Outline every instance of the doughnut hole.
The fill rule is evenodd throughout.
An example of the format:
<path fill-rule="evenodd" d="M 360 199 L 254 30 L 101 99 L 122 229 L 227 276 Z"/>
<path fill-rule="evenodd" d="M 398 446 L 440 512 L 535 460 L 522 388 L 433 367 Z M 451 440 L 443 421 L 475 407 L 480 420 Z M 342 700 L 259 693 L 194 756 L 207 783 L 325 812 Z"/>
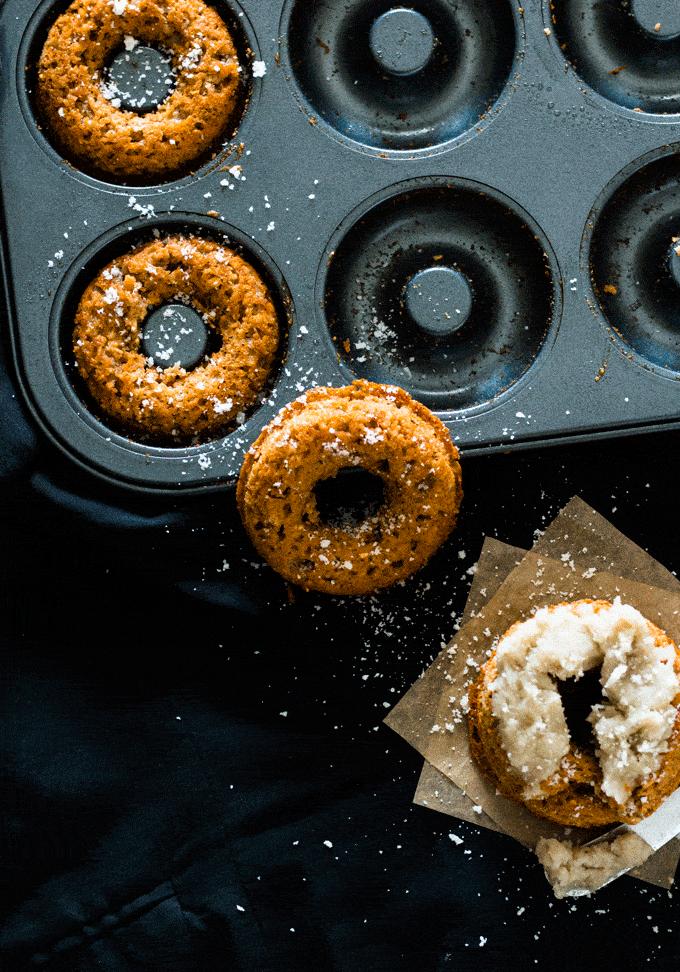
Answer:
<path fill-rule="evenodd" d="M 385 501 L 385 485 L 381 477 L 359 467 L 342 468 L 335 476 L 320 481 L 313 490 L 321 522 L 326 525 L 339 528 L 351 532 L 361 524 L 376 516 Z"/>
<path fill-rule="evenodd" d="M 576 745 L 594 751 L 595 743 L 592 724 L 586 721 L 593 707 L 602 702 L 602 691 L 600 681 L 600 666 L 587 671 L 580 679 L 572 678 L 556 681 L 563 707 L 566 721 L 572 741 Z"/>

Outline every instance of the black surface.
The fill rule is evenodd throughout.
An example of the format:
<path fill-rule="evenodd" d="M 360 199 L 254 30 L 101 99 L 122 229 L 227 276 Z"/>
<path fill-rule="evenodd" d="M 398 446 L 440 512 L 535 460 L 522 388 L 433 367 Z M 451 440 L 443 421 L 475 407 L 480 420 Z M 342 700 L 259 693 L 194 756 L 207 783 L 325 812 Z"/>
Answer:
<path fill-rule="evenodd" d="M 567 968 L 607 968 L 613 946 L 622 950 L 616 968 L 678 969 L 677 897 L 626 877 L 589 900 L 556 902 L 533 856 L 511 840 L 411 804 L 422 760 L 380 720 L 453 633 L 485 533 L 525 547 L 576 492 L 674 571 L 679 568 L 678 435 L 671 433 L 464 460 L 466 496 L 458 532 L 428 567 L 405 585 L 366 600 L 298 594 L 292 602 L 285 586 L 253 553 L 239 526 L 232 491 L 175 502 L 113 490 L 74 465 L 32 429 L 7 377 L 2 381 L 2 499 L 4 758 L 6 766 L 3 947 L 6 970 L 255 970 L 514 970 L 552 967 L 558 954 Z"/>

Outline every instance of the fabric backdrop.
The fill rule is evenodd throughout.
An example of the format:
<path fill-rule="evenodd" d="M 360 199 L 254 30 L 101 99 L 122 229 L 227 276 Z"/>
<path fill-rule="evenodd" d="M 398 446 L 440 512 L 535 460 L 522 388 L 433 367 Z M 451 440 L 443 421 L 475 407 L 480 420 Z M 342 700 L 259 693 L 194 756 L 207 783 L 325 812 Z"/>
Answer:
<path fill-rule="evenodd" d="M 589 899 L 556 902 L 533 855 L 511 840 L 411 803 L 423 760 L 380 721 L 453 634 L 485 534 L 525 548 L 575 493 L 673 570 L 680 568 L 680 432 L 669 432 L 463 459 L 465 496 L 459 529 L 429 565 L 407 584 L 367 599 L 295 594 L 257 557 L 240 527 L 232 490 L 183 499 L 141 496 L 88 475 L 54 448 L 28 419 L 14 385 L 3 322 L 2 426 L 1 439 L 3 613 L 4 917 L 2 939 L 4 969 L 58 972 L 188 970 L 356 972 L 549 968 L 561 957 L 564 968 L 607 968 L 617 949 L 617 968 L 678 969 L 678 896 L 626 877 Z"/>

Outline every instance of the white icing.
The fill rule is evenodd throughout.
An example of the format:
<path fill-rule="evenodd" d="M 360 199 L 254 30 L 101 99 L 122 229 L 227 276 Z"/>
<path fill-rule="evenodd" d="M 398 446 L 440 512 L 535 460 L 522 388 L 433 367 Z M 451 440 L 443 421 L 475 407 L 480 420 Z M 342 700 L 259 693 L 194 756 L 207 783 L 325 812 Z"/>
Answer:
<path fill-rule="evenodd" d="M 654 851 L 636 832 L 630 831 L 619 835 L 611 840 L 590 846 L 572 847 L 571 842 L 540 838 L 536 847 L 536 853 L 557 898 L 588 895 L 606 884 L 621 874 L 643 863 Z"/>
<path fill-rule="evenodd" d="M 582 676 L 587 671 L 601 664 L 602 703 L 594 706 L 589 717 L 598 747 L 597 753 L 603 773 L 602 791 L 623 806 L 636 786 L 658 769 L 675 722 L 676 708 L 671 704 L 679 689 L 673 666 L 675 651 L 672 644 L 658 646 L 645 618 L 635 608 L 616 599 L 610 607 L 597 610 L 591 602 L 540 609 L 533 617 L 519 625 L 499 642 L 496 655 L 497 675 L 491 687 L 493 715 L 498 719 L 501 742 L 510 762 L 526 784 L 525 798 L 539 796 L 540 784 L 556 772 L 571 743 L 556 680 Z"/>

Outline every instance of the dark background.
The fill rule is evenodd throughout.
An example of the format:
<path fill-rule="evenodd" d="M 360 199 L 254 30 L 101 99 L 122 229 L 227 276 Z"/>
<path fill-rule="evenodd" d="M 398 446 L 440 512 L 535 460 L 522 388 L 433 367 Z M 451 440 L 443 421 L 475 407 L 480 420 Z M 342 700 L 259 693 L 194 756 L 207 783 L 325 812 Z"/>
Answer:
<path fill-rule="evenodd" d="M 674 431 L 463 459 L 465 498 L 458 531 L 428 566 L 405 585 L 364 600 L 290 592 L 252 550 L 237 518 L 233 490 L 176 500 L 119 490 L 82 471 L 56 450 L 25 416 L 10 374 L 4 374 L 1 405 L 4 766 L 4 968 L 73 972 L 135 970 L 309 970 L 335 972 L 471 969 L 500 970 L 611 967 L 667 969 L 678 969 L 677 896 L 626 877 L 589 899 L 556 901 L 534 857 L 510 839 L 411 804 L 423 760 L 380 721 L 455 631 L 485 534 L 526 548 L 572 496 L 577 494 L 673 571 L 680 568 L 679 433 Z"/>

